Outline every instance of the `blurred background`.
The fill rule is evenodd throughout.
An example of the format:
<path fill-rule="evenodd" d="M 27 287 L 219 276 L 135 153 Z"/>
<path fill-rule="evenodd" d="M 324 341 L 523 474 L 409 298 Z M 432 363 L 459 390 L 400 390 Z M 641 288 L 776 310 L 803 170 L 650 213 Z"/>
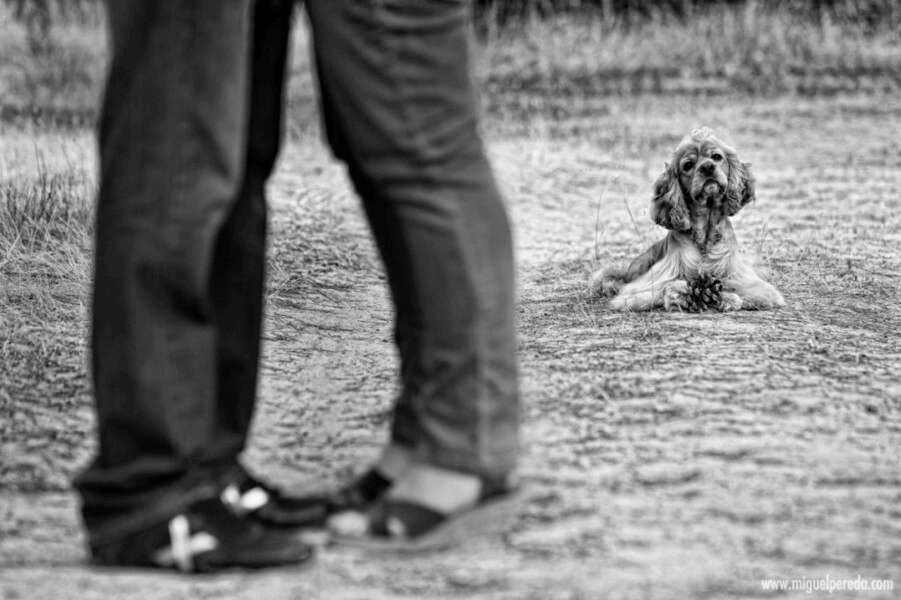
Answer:
<path fill-rule="evenodd" d="M 652 93 L 773 95 L 783 93 L 816 94 L 856 91 L 883 91 L 901 86 L 901 4 L 895 0 L 655 0 L 476 0 L 472 17 L 480 46 L 478 72 L 483 84 L 488 112 L 502 117 L 565 116 L 587 98 L 613 94 Z M 52 121 L 56 125 L 78 125 L 92 119 L 106 60 L 102 2 L 98 0 L 0 0 L 0 120 Z M 309 82 L 305 42 L 299 39 L 293 68 L 301 77 L 292 79 L 291 101 L 294 106 L 311 104 L 314 95 Z M 310 114 L 293 112 L 291 126 L 304 128 Z M 306 36 L 303 28 L 297 28 L 298 39 Z"/>

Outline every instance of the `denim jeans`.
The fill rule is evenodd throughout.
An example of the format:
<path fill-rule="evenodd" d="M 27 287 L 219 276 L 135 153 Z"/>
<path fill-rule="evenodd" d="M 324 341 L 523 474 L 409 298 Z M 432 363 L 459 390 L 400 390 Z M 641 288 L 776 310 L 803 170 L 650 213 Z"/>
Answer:
<path fill-rule="evenodd" d="M 96 460 L 75 480 L 92 543 L 102 543 L 176 512 L 196 499 L 216 493 L 222 475 L 234 469 L 245 444 L 255 402 L 264 281 L 266 219 L 265 186 L 279 150 L 284 81 L 292 8 L 289 0 L 194 0 L 187 2 L 108 0 L 112 58 L 99 129 L 101 181 L 98 204 L 92 330 L 92 361 L 100 444 Z M 362 202 L 386 268 L 396 309 L 396 338 L 401 360 L 401 387 L 391 437 L 431 464 L 490 477 L 513 470 L 518 452 L 519 406 L 515 358 L 513 257 L 509 223 L 478 133 L 477 102 L 470 76 L 467 2 L 458 0 L 309 0 L 306 4 L 312 30 L 324 130 L 335 155 L 344 162 Z"/>

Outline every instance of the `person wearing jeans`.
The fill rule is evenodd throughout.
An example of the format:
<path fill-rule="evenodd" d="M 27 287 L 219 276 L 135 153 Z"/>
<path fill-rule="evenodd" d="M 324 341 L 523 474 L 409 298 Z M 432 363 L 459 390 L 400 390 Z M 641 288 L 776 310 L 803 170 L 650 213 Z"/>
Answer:
<path fill-rule="evenodd" d="M 518 453 L 519 406 L 515 357 L 513 257 L 509 223 L 478 133 L 477 104 L 469 64 L 469 8 L 466 0 L 308 0 L 305 4 L 311 28 L 325 135 L 360 195 L 387 272 L 396 311 L 396 340 L 401 360 L 401 384 L 389 443 L 377 461 L 342 489 L 325 496 L 291 497 L 248 473 L 239 463 L 255 405 L 264 286 L 266 218 L 265 186 L 279 151 L 285 75 L 293 7 L 291 0 L 202 0 L 160 3 L 147 0 L 111 0 L 107 3 L 112 55 L 99 126 L 100 171 L 92 325 L 92 361 L 99 439 L 97 458 L 75 481 L 93 560 L 99 564 L 160 566 L 195 571 L 300 563 L 310 557 L 310 549 L 288 533 L 292 527 L 328 522 L 338 541 L 381 547 L 447 542 L 445 533 L 510 510 L 518 488 L 512 480 Z"/>

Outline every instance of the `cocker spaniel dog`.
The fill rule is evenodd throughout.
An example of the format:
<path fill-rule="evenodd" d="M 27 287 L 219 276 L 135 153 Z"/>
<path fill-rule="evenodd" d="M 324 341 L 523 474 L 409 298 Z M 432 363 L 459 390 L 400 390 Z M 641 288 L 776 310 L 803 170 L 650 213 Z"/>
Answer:
<path fill-rule="evenodd" d="M 785 305 L 783 297 L 754 267 L 752 259 L 741 253 L 729 218 L 755 199 L 755 182 L 748 163 L 740 162 L 735 150 L 718 140 L 708 127 L 694 131 L 680 143 L 664 172 L 655 183 L 650 215 L 654 222 L 669 230 L 668 234 L 631 262 L 626 269 L 612 268 L 597 272 L 592 277 L 592 292 L 612 297 L 610 304 L 614 309 L 628 311 L 645 311 L 661 307 L 667 310 L 694 311 L 713 308 L 723 311 L 769 309 Z"/>

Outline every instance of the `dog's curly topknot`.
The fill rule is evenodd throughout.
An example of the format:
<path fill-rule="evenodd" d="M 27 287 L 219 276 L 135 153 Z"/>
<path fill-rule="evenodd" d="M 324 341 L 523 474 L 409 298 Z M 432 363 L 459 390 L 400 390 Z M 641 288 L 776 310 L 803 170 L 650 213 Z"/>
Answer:
<path fill-rule="evenodd" d="M 706 127 L 695 128 L 691 132 L 688 138 L 695 142 L 700 142 L 705 140 L 716 139 L 713 132 L 712 128 Z"/>

